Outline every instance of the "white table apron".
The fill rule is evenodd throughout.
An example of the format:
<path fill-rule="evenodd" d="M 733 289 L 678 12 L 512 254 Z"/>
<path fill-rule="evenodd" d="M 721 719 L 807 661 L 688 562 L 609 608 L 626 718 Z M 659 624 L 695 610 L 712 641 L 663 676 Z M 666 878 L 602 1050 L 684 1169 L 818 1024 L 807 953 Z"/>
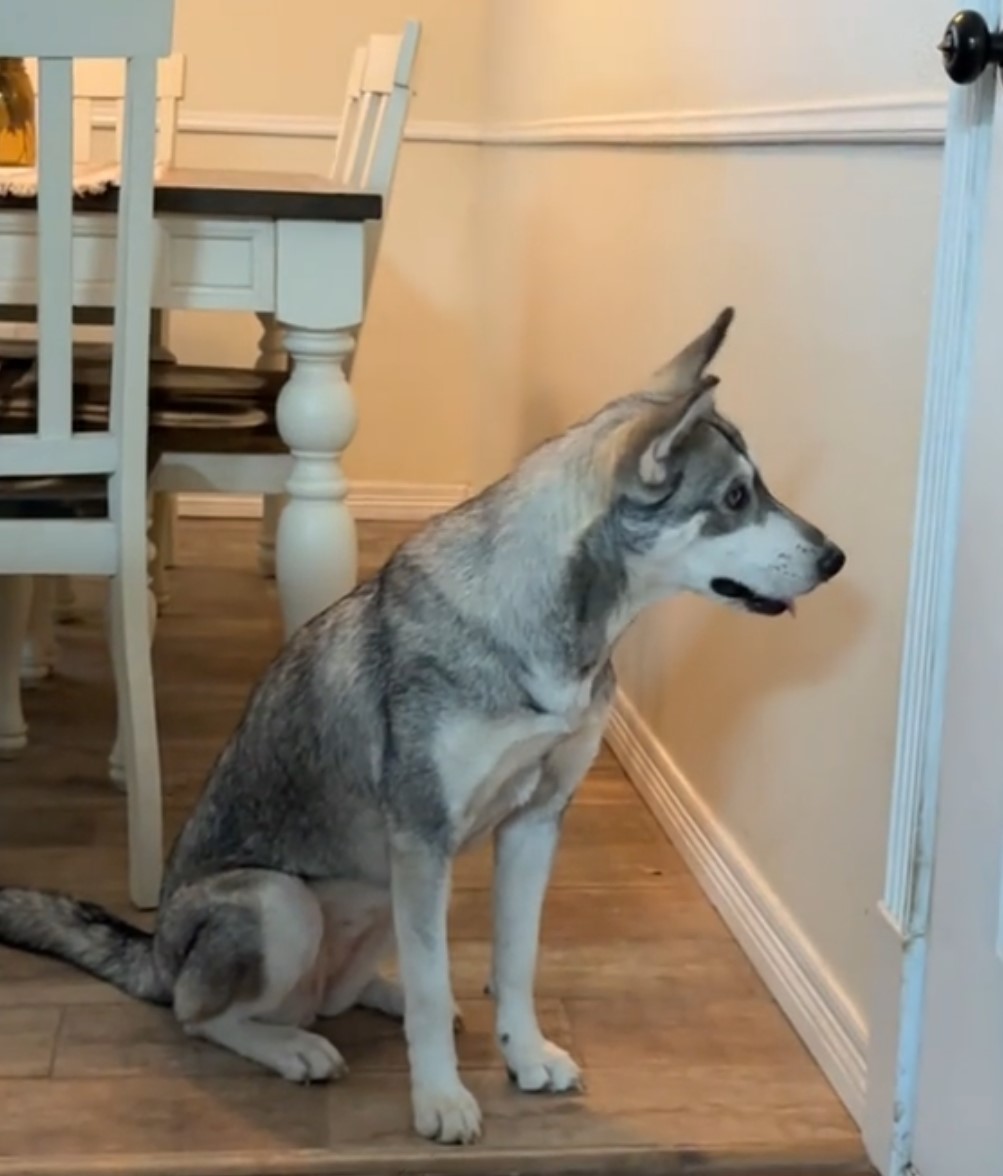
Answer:
<path fill-rule="evenodd" d="M 365 223 L 157 214 L 157 260 L 152 305 L 161 309 L 250 311 L 262 315 L 273 314 L 282 329 L 292 370 L 277 403 L 278 431 L 291 453 L 285 500 L 276 538 L 276 575 L 286 635 L 355 586 L 357 571 L 357 542 L 340 457 L 354 436 L 358 418 L 343 366 L 362 318 Z M 82 213 L 74 221 L 74 279 L 77 306 L 113 306 L 115 221 L 104 214 Z M 0 211 L 0 304 L 36 304 L 36 217 L 31 211 Z"/>

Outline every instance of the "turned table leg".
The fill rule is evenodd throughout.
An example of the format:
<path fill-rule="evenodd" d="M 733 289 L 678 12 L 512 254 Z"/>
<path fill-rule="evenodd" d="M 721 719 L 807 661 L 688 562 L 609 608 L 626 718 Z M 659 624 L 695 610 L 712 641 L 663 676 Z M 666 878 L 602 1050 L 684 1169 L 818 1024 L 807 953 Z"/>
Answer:
<path fill-rule="evenodd" d="M 277 428 L 291 455 L 292 466 L 276 537 L 276 576 L 286 635 L 290 633 L 356 586 L 357 542 L 354 522 L 346 501 L 347 486 L 340 459 L 356 432 L 357 412 L 345 369 L 362 316 L 364 283 L 364 223 L 279 221 L 276 230 L 277 255 L 275 317 L 283 330 L 290 371 L 277 403 Z"/>
<path fill-rule="evenodd" d="M 258 547 L 258 563 L 260 574 L 268 579 L 275 576 L 275 544 L 278 522 L 285 499 L 283 495 L 265 494 L 263 501 L 263 516 L 259 532 Z M 282 371 L 288 368 L 288 357 L 282 330 L 271 313 L 262 312 L 257 316 L 262 328 L 258 346 L 259 353 L 255 365 L 256 370 L 271 371 Z"/>
<path fill-rule="evenodd" d="M 351 391 L 341 365 L 354 343 L 348 332 L 308 330 L 286 327 L 286 346 L 294 363 L 290 377 L 280 394 L 277 409 L 278 429 L 294 460 L 276 536 L 276 574 L 285 630 L 287 635 L 354 587 L 357 573 L 357 541 L 354 521 L 346 502 L 347 486 L 339 459 L 355 433 L 357 416 Z"/>

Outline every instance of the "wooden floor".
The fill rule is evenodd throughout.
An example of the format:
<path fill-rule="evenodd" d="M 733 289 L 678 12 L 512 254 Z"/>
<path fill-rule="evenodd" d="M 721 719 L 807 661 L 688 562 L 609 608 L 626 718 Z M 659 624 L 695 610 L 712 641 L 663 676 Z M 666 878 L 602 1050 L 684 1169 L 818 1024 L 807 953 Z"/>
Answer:
<path fill-rule="evenodd" d="M 577 1097 L 523 1095 L 510 1088 L 491 1038 L 491 1008 L 482 995 L 489 957 L 489 857 L 482 852 L 458 864 L 452 919 L 453 980 L 468 1023 L 458 1042 L 465 1077 L 485 1111 L 485 1138 L 473 1149 L 446 1149 L 417 1140 L 410 1132 L 405 1055 L 399 1025 L 356 1012 L 325 1026 L 350 1063 L 349 1078 L 333 1087 L 295 1088 L 218 1049 L 182 1038 L 167 1012 L 141 1006 L 55 962 L 0 949 L 0 1174 L 140 1174 L 453 1173 L 721 1173 L 855 1176 L 869 1171 L 853 1124 L 611 756 L 603 754 L 570 812 L 545 918 L 538 987 L 545 1031 L 575 1052 L 586 1068 L 587 1093 Z M 0 764 L 0 883 L 66 888 L 126 914 L 123 802 L 105 783 L 113 707 L 97 586 L 86 585 L 84 622 L 62 628 L 59 677 L 25 695 L 33 745 L 16 763 Z M 171 836 L 278 640 L 274 590 L 254 573 L 252 524 L 187 523 L 155 651 Z M 370 525 L 363 532 L 364 565 L 371 568 L 401 533 L 399 528 Z"/>

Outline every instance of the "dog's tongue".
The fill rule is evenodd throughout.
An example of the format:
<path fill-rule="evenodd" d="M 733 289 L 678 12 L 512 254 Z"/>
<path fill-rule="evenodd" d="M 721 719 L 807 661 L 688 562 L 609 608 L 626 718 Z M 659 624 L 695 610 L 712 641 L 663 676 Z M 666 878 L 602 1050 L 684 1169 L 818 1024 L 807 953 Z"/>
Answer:
<path fill-rule="evenodd" d="M 786 604 L 788 614 L 792 617 L 792 619 L 796 617 L 796 605 L 794 600 L 789 600 Z"/>

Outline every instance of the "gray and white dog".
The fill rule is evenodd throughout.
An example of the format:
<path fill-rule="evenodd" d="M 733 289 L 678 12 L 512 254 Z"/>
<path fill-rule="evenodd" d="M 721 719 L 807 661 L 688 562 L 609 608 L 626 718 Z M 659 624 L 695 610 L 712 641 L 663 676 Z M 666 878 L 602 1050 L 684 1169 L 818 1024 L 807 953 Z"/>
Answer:
<path fill-rule="evenodd" d="M 470 1143 L 480 1133 L 481 1111 L 458 1074 L 447 939 L 451 859 L 480 838 L 493 834 L 495 854 L 492 976 L 498 1045 L 514 1082 L 525 1091 L 567 1091 L 580 1086 L 579 1066 L 540 1032 L 533 995 L 540 915 L 564 811 L 599 748 L 614 690 L 611 651 L 626 627 L 648 603 L 688 590 L 758 614 L 776 615 L 841 570 L 844 554 L 821 532 L 771 497 L 738 431 L 714 408 L 715 377 L 705 373 L 733 318 L 729 309 L 639 391 L 618 400 L 530 453 L 512 473 L 465 504 L 433 520 L 398 549 L 379 574 L 309 622 L 289 640 L 257 686 L 168 860 L 156 932 L 150 936 L 89 904 L 45 892 L 0 888 L 0 942 L 62 958 L 144 1000 L 171 1006 L 183 1028 L 300 1082 L 339 1078 L 347 1068 L 335 1045 L 307 1027 L 358 1004 L 404 1020 L 415 1128 L 422 1136 L 448 1143 Z M 395 945 L 401 985 L 380 974 L 377 967 Z"/>

